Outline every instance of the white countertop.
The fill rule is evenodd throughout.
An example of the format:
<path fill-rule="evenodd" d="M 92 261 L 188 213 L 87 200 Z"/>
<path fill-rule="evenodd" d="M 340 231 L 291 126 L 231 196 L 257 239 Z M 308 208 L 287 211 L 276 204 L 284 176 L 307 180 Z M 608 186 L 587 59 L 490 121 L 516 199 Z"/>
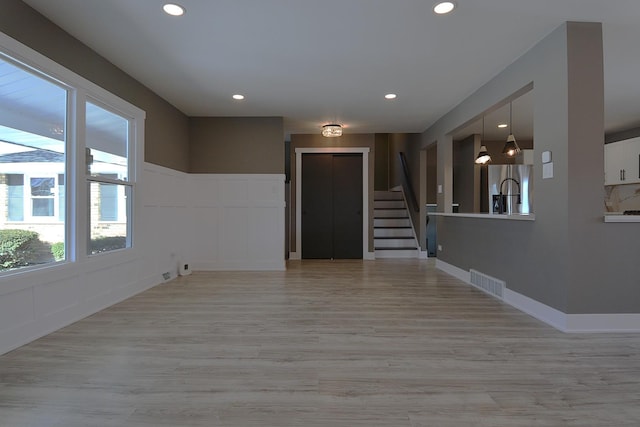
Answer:
<path fill-rule="evenodd" d="M 495 220 L 510 220 L 531 221 L 535 221 L 535 214 L 501 214 L 479 213 L 455 213 L 433 212 L 428 212 L 428 215 L 448 217 L 467 218 L 492 219 Z M 640 215 L 624 215 L 621 213 L 604 213 L 604 223 L 640 223 Z"/>
<path fill-rule="evenodd" d="M 535 214 L 502 214 L 480 213 L 455 213 L 433 212 L 429 212 L 428 215 L 451 217 L 466 218 L 492 219 L 499 220 L 508 220 L 531 221 L 535 221 Z"/>
<path fill-rule="evenodd" d="M 621 213 L 604 213 L 604 223 L 640 223 L 640 215 L 624 215 Z"/>

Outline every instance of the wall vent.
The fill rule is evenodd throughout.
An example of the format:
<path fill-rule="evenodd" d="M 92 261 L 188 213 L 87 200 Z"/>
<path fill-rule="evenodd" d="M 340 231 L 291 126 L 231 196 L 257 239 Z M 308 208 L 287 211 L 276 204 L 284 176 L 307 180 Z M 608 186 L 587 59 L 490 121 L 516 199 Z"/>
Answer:
<path fill-rule="evenodd" d="M 506 286 L 505 282 L 475 270 L 470 269 L 470 281 L 472 285 L 485 292 L 502 300 L 503 298 L 503 293 Z"/>

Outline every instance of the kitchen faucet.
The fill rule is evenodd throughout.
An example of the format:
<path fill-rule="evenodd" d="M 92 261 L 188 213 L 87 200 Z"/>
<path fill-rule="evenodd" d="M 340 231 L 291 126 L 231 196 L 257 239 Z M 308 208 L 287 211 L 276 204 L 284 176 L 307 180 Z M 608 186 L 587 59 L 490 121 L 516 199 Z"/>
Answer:
<path fill-rule="evenodd" d="M 500 185 L 500 197 L 501 199 L 503 195 L 502 188 L 504 183 L 508 181 L 512 181 L 515 182 L 518 188 L 518 192 L 514 196 L 517 196 L 517 204 L 521 204 L 520 182 L 513 178 L 509 177 L 504 179 L 503 179 Z M 506 195 L 509 196 L 513 197 L 514 195 L 514 194 L 509 194 L 512 192 L 508 191 L 510 192 Z M 511 186 L 509 186 L 509 191 L 510 189 L 511 191 Z"/>

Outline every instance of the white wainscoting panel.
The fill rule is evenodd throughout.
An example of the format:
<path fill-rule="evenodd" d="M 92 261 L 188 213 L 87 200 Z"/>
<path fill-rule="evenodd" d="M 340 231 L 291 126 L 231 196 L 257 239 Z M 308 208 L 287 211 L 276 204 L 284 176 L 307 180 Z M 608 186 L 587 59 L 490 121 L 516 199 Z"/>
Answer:
<path fill-rule="evenodd" d="M 0 276 L 0 355 L 165 281 L 163 273 L 170 272 L 170 278 L 176 277 L 179 262 L 189 262 L 193 269 L 212 270 L 284 270 L 284 175 L 191 175 L 151 164 L 144 164 L 138 180 L 134 197 L 134 248 L 90 257 L 79 257 L 78 261 L 58 264 L 51 267 Z"/>
<path fill-rule="evenodd" d="M 8 329 L 12 327 L 17 327 L 33 321 L 35 318 L 35 313 L 33 301 L 33 288 L 28 288 L 22 290 L 1 295 L 0 298 L 0 324 L 2 329 Z"/>
<path fill-rule="evenodd" d="M 140 230 L 142 251 L 145 262 L 146 271 L 156 280 L 163 281 L 162 273 L 170 273 L 170 278 L 177 277 L 178 263 L 188 257 L 188 235 L 189 229 L 192 225 L 188 217 L 188 196 L 190 183 L 188 178 L 188 174 L 159 166 L 145 163 L 142 191 L 143 201 L 143 212 L 141 220 L 137 225 Z"/>
<path fill-rule="evenodd" d="M 194 270 L 214 271 L 219 270 L 285 270 L 284 237 L 285 202 L 284 193 L 284 174 L 195 174 L 189 176 L 189 205 L 191 222 L 193 226 L 189 233 L 189 247 L 191 262 Z"/>

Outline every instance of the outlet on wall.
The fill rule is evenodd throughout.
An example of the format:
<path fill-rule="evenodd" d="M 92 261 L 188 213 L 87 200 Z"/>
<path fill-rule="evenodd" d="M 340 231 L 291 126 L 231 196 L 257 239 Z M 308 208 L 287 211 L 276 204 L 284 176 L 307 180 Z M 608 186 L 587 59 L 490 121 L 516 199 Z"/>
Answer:
<path fill-rule="evenodd" d="M 443 249 L 442 245 L 438 245 L 438 251 L 442 251 Z"/>

